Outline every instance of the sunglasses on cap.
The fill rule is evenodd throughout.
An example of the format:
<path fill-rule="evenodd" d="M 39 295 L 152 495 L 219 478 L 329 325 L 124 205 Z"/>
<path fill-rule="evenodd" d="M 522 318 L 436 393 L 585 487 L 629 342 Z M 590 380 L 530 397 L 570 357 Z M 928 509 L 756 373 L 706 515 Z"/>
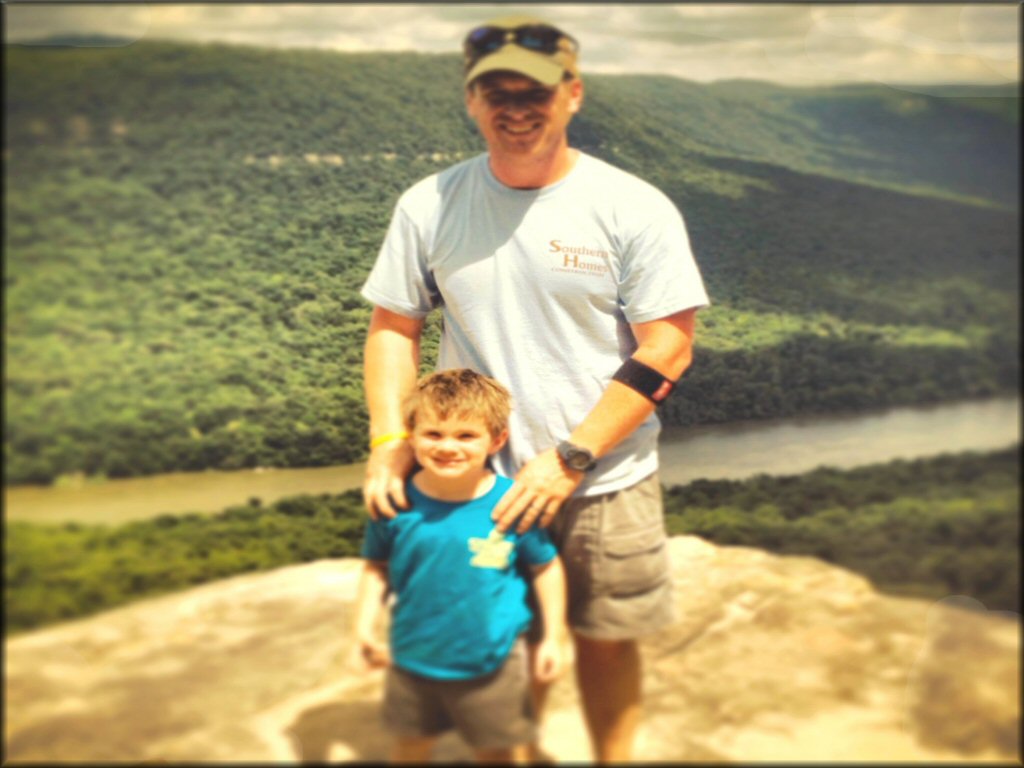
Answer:
<path fill-rule="evenodd" d="M 576 52 L 579 46 L 574 38 L 558 29 L 547 25 L 539 24 L 531 24 L 517 27 L 513 29 L 491 26 L 482 26 L 471 31 L 464 40 L 464 51 L 467 57 L 476 59 L 494 52 L 510 43 L 514 43 L 525 49 L 539 53 L 552 54 L 559 50 L 559 41 L 564 39 L 569 43 L 571 52 Z"/>

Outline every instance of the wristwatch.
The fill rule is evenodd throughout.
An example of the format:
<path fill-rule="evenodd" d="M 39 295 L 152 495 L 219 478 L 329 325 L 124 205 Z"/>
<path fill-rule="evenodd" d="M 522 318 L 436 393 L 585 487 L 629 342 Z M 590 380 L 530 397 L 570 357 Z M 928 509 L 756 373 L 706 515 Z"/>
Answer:
<path fill-rule="evenodd" d="M 594 469 L 598 462 L 591 451 L 573 444 L 567 441 L 562 441 L 556 447 L 556 452 L 566 467 L 570 469 L 584 472 L 588 472 Z"/>

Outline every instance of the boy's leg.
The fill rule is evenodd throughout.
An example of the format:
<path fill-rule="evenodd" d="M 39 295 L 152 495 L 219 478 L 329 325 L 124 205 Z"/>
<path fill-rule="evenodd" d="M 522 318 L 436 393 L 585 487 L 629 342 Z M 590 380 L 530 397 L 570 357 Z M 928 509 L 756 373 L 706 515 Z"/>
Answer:
<path fill-rule="evenodd" d="M 439 735 L 453 726 L 447 717 L 441 698 L 438 694 L 436 682 L 407 672 L 399 667 L 393 665 L 387 668 L 382 716 L 386 727 L 394 737 L 390 760 L 399 763 L 423 763 L 429 761 L 431 751 Z"/>
<path fill-rule="evenodd" d="M 526 756 L 525 746 L 535 739 L 536 731 L 529 688 L 529 676 L 525 643 L 521 639 L 516 641 L 508 657 L 500 668 L 485 676 L 470 680 L 448 681 L 446 685 L 445 707 L 459 734 L 470 745 L 480 762 L 523 762 Z"/>
<path fill-rule="evenodd" d="M 524 750 L 520 747 L 511 747 L 509 748 L 475 748 L 474 752 L 477 762 L 483 764 L 522 764 L 524 761 Z"/>
<path fill-rule="evenodd" d="M 437 740 L 436 736 L 400 736 L 395 739 L 391 753 L 391 763 L 424 763 L 429 762 L 432 749 Z"/>

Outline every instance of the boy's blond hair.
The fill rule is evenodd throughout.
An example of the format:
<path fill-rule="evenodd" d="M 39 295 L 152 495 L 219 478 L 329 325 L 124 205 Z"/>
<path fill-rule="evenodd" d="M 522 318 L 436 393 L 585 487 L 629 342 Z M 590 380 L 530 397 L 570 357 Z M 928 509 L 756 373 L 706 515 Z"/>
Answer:
<path fill-rule="evenodd" d="M 406 429 L 412 431 L 415 427 L 417 414 L 428 410 L 443 420 L 451 415 L 478 417 L 483 420 L 492 437 L 496 437 L 506 429 L 511 406 L 511 397 L 507 389 L 495 380 L 469 369 L 464 368 L 437 371 L 420 378 L 413 389 L 403 401 L 402 411 Z"/>

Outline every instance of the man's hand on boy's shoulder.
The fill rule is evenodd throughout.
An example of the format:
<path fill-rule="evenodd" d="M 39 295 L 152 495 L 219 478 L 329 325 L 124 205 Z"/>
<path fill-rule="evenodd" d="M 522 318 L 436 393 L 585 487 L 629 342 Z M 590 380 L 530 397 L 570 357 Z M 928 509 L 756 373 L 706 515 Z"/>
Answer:
<path fill-rule="evenodd" d="M 503 532 L 511 528 L 518 518 L 517 533 L 524 533 L 536 522 L 542 527 L 547 527 L 559 510 L 563 502 L 571 496 L 584 479 L 584 472 L 567 469 L 553 448 L 539 454 L 525 464 L 515 477 L 513 485 L 497 504 L 491 516 L 499 530 Z"/>
<path fill-rule="evenodd" d="M 372 449 L 367 462 L 363 491 L 364 502 L 371 519 L 394 518 L 397 514 L 396 506 L 405 510 L 409 505 L 405 492 L 405 480 L 416 462 L 412 448 L 406 440 L 396 440 L 378 446 Z"/>

